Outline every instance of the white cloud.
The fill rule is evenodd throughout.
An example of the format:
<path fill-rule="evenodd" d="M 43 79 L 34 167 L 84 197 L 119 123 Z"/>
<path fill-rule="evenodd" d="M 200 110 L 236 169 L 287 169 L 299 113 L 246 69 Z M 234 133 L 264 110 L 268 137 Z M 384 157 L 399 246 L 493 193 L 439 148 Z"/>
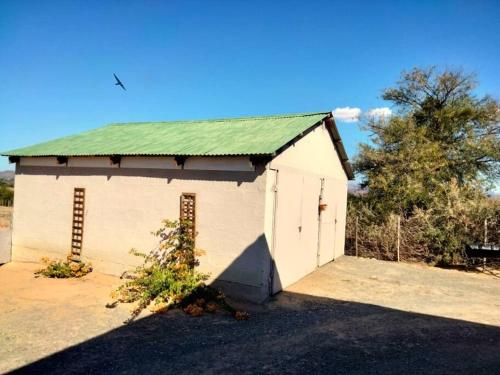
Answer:
<path fill-rule="evenodd" d="M 347 122 L 358 122 L 361 114 L 361 109 L 356 107 L 350 108 L 352 107 L 344 107 L 340 108 L 336 108 L 332 113 L 335 119 L 340 121 Z"/>
<path fill-rule="evenodd" d="M 367 112 L 367 116 L 371 117 L 380 118 L 386 118 L 391 116 L 392 114 L 392 112 L 390 108 L 386 107 L 382 107 L 378 108 L 374 108 Z"/>

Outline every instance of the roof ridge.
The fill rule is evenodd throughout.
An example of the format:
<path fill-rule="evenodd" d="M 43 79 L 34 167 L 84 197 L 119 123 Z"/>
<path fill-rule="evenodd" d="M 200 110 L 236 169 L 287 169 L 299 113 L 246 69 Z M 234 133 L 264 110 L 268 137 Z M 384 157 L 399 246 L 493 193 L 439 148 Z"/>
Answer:
<path fill-rule="evenodd" d="M 105 127 L 116 126 L 138 125 L 145 124 L 160 124 L 183 123 L 212 123 L 216 122 L 239 121 L 249 121 L 259 119 L 268 119 L 291 118 L 302 117 L 315 116 L 323 114 L 326 115 L 331 114 L 331 112 L 307 112 L 303 113 L 298 113 L 275 115 L 246 116 L 242 117 L 205 119 L 195 120 L 184 120 L 162 121 L 143 121 L 137 122 L 115 123 L 110 123 Z"/>

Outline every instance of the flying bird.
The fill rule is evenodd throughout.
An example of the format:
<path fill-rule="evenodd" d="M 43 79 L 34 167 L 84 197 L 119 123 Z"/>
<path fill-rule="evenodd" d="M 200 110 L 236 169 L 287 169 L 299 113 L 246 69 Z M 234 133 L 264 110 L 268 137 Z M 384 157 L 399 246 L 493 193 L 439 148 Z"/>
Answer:
<path fill-rule="evenodd" d="M 122 87 L 122 89 L 126 91 L 126 89 L 120 80 L 116 75 L 117 74 L 113 74 L 116 81 L 115 85 L 117 85 L 121 87 Z"/>

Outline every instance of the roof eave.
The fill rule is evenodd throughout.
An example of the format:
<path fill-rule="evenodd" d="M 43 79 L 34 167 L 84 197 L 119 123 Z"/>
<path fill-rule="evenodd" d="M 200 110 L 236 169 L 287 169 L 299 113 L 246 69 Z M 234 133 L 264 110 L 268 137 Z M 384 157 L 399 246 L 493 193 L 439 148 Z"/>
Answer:
<path fill-rule="evenodd" d="M 355 178 L 352 168 L 348 160 L 349 160 L 333 117 L 332 113 L 328 113 L 322 119 L 305 130 L 281 147 L 274 152 L 273 158 L 277 156 L 283 152 L 296 142 L 304 137 L 323 123 L 325 123 L 337 153 L 341 162 L 342 167 L 349 181 L 350 180 L 354 180 Z"/>
<path fill-rule="evenodd" d="M 349 181 L 350 180 L 354 180 L 355 178 L 353 171 L 343 144 L 334 119 L 332 114 L 325 119 L 326 124 L 338 155 L 341 162 L 342 167 Z"/>

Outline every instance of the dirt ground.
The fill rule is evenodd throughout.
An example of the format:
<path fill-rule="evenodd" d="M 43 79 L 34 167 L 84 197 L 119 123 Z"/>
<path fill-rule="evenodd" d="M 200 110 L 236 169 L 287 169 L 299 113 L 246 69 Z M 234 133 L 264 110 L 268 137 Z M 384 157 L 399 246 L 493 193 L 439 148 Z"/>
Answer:
<path fill-rule="evenodd" d="M 439 269 L 423 266 L 344 257 L 323 267 L 262 305 L 243 305 L 252 314 L 249 321 L 239 322 L 221 313 L 195 318 L 189 317 L 178 311 L 160 315 L 147 315 L 127 326 L 121 323 L 129 314 L 129 307 L 105 308 L 111 290 L 121 282 L 117 278 L 96 273 L 74 280 L 35 279 L 32 273 L 39 265 L 12 263 L 0 267 L 0 373 L 17 369 L 15 373 L 55 373 L 59 374 L 118 373 L 122 374 L 149 373 L 307 373 L 368 374 L 466 373 L 487 374 L 498 372 L 500 365 L 500 280 L 498 276 Z"/>
<path fill-rule="evenodd" d="M 289 288 L 289 292 L 318 296 L 354 302 L 365 303 L 406 311 L 464 320 L 472 322 L 494 325 L 500 327 L 500 275 L 492 270 L 485 273 L 448 270 L 416 264 L 390 262 L 364 258 L 344 257 L 340 261 L 319 269 L 315 272 Z"/>

